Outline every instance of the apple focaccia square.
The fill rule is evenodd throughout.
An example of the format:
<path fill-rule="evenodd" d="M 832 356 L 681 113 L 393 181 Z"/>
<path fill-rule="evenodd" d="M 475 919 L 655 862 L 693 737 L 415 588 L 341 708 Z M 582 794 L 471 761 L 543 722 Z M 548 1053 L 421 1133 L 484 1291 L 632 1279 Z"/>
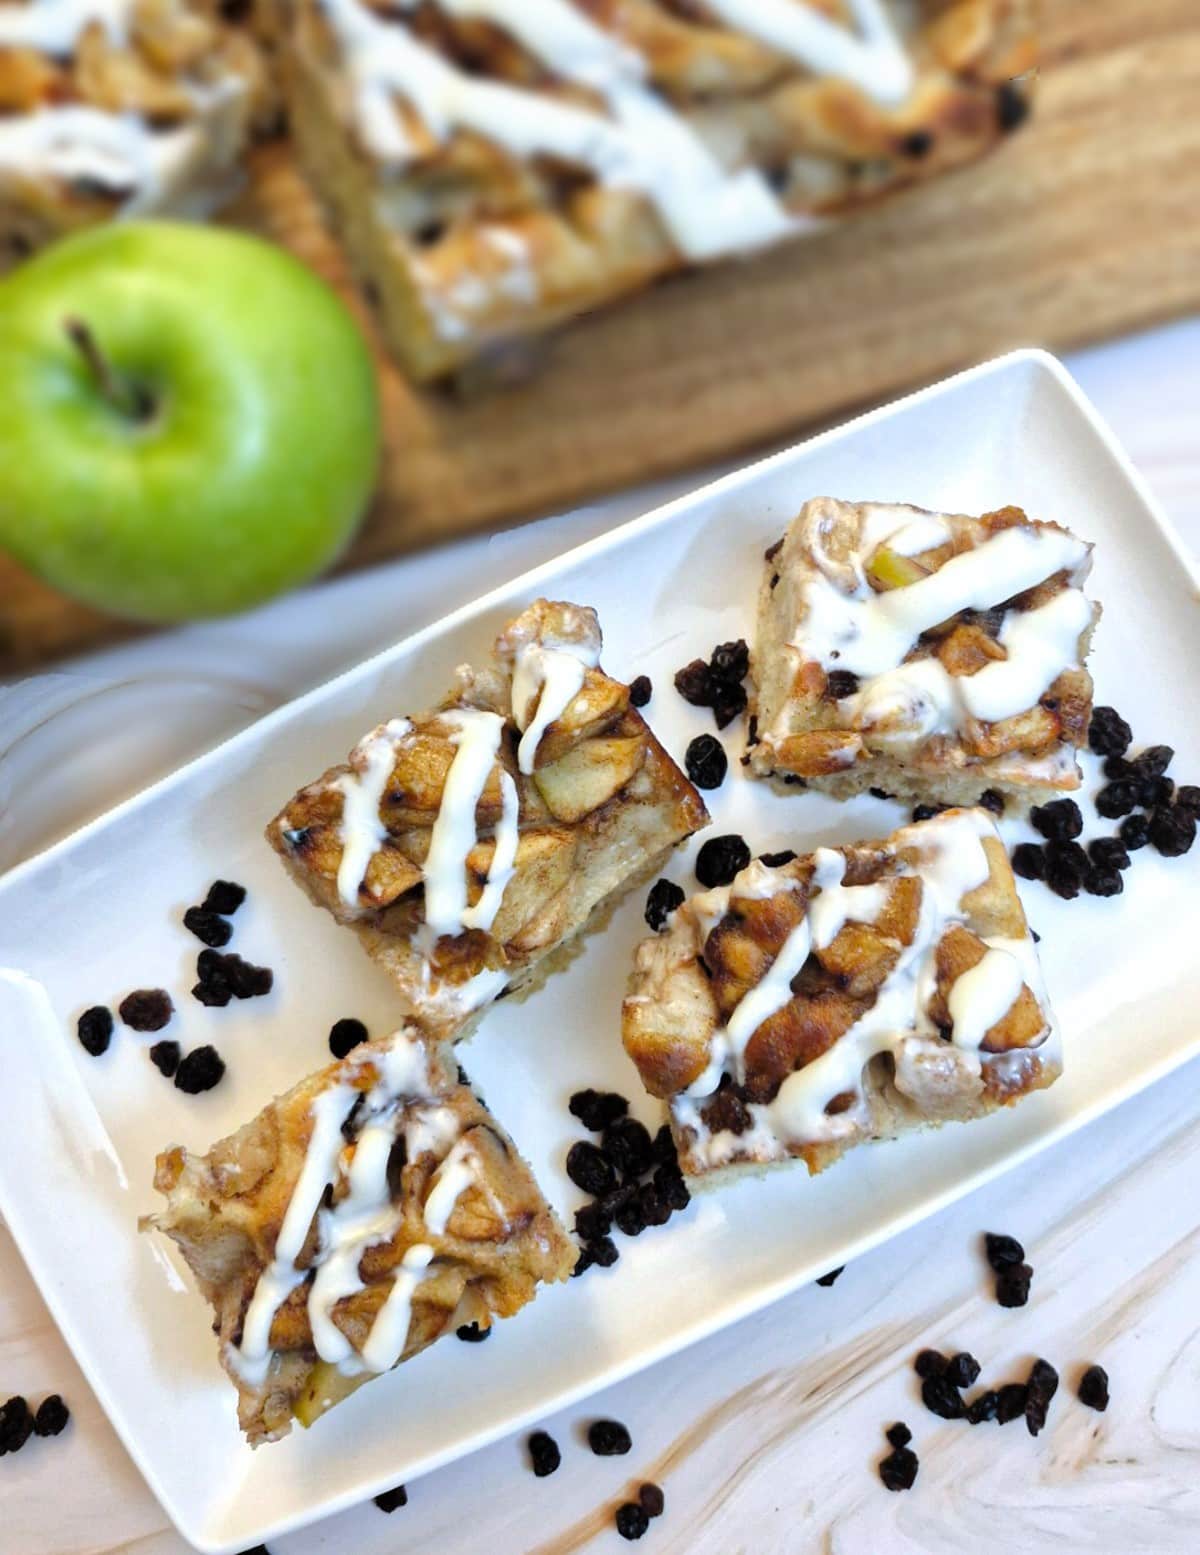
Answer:
<path fill-rule="evenodd" d="M 930 1124 L 975 1118 L 1053 1083 L 1062 1070 L 1060 1043 L 1005 850 L 991 818 L 982 810 L 951 810 L 875 843 L 820 850 L 774 868 L 756 860 L 729 885 L 685 901 L 668 920 L 665 932 L 641 943 L 623 1013 L 624 1043 L 650 1093 L 667 1100 L 680 1162 L 687 1175 L 712 1183 L 728 1170 L 757 1168 L 799 1157 L 816 1173 L 855 1144 Z"/>
<path fill-rule="evenodd" d="M 842 797 L 873 787 L 907 797 L 970 805 L 990 788 L 1034 802 L 1080 786 L 1076 752 L 1086 743 L 1093 689 L 1085 662 L 1099 609 L 1083 592 L 1093 548 L 1056 524 L 1032 520 L 1013 506 L 977 518 L 929 512 L 912 507 L 819 498 L 806 503 L 780 543 L 768 552 L 750 672 L 754 683 L 748 765 L 755 775 L 797 780 Z"/>
<path fill-rule="evenodd" d="M 233 192 L 238 164 L 264 90 L 260 57 L 250 38 L 219 20 L 215 8 L 188 0 L 12 0 L 0 6 L 0 268 L 63 233 L 118 216 L 154 213 L 203 215 Z"/>
<path fill-rule="evenodd" d="M 461 1036 L 478 1011 L 502 992 L 526 989 L 607 902 L 656 870 L 676 844 L 708 821 L 703 802 L 630 703 L 628 688 L 600 669 L 601 632 L 592 609 L 539 600 L 505 628 L 496 641 L 494 668 L 459 668 L 455 690 L 439 708 L 416 718 L 396 718 L 363 738 L 348 761 L 301 790 L 268 827 L 267 837 L 313 900 L 356 931 L 365 949 L 395 979 L 410 1020 L 439 1038 Z"/>
<path fill-rule="evenodd" d="M 681 268 L 785 240 L 890 189 L 932 176 L 983 152 L 1025 115 L 1024 88 L 1013 82 L 1037 60 L 1031 0 L 703 0 L 430 0 L 267 0 L 283 42 L 286 96 L 302 158 L 378 307 L 385 339 L 412 375 L 429 380 L 490 348 L 531 334 Z"/>
<path fill-rule="evenodd" d="M 240 1424 L 252 1446 L 278 1439 L 298 1420 L 306 1426 L 371 1378 L 401 1363 L 456 1327 L 513 1315 L 534 1298 L 539 1284 L 568 1278 L 578 1255 L 509 1138 L 448 1063 L 412 1032 L 371 1042 L 295 1087 L 202 1157 L 175 1146 L 158 1156 L 155 1183 L 168 1205 L 142 1224 L 173 1239 L 213 1309 L 222 1365 L 238 1390 Z"/>

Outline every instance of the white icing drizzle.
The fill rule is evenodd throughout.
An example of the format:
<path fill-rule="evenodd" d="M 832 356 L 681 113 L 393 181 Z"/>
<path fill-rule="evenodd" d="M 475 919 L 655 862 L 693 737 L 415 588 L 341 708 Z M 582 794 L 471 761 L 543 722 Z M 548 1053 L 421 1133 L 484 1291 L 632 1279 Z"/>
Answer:
<path fill-rule="evenodd" d="M 407 163 L 414 151 L 390 100 L 395 92 L 411 104 L 435 138 L 444 139 L 455 130 L 474 131 L 521 159 L 543 154 L 590 170 L 602 184 L 639 191 L 652 202 L 681 252 L 693 261 L 772 243 L 800 228 L 756 169 L 728 172 L 669 103 L 646 84 L 644 61 L 565 0 L 441 0 L 452 15 L 484 19 L 503 27 L 553 73 L 603 96 L 609 115 L 498 81 L 467 75 L 401 26 L 387 25 L 357 0 L 321 0 L 354 83 L 355 114 L 364 141 L 384 161 Z"/>
<path fill-rule="evenodd" d="M 201 129 L 192 124 L 159 133 L 134 114 L 111 114 L 88 106 L 68 105 L 38 109 L 29 114 L 0 117 L 0 168 L 26 178 L 91 179 L 108 188 L 131 191 L 121 208 L 127 216 L 160 205 L 186 175 L 201 145 Z"/>
<path fill-rule="evenodd" d="M 458 934 L 467 926 L 489 929 L 511 874 L 517 846 L 517 794 L 510 775 L 501 773 L 502 811 L 488 883 L 473 911 L 468 909 L 467 858 L 477 841 L 476 809 L 498 756 L 504 724 L 500 714 L 464 707 L 438 715 L 454 731 L 449 738 L 457 750 L 446 778 L 439 810 L 433 827 L 424 869 L 425 925 L 434 936 Z"/>
<path fill-rule="evenodd" d="M 452 1108 L 442 1105 L 411 1106 L 428 1096 L 431 1083 L 423 1047 L 400 1031 L 385 1051 L 371 1055 L 379 1080 L 366 1095 L 348 1080 L 323 1091 L 311 1104 L 312 1131 L 302 1167 L 280 1229 L 271 1263 L 261 1274 L 245 1316 L 241 1347 L 229 1351 L 233 1365 L 247 1383 L 262 1385 L 273 1357 L 268 1336 L 276 1313 L 289 1294 L 314 1273 L 306 1304 L 316 1355 L 349 1375 L 390 1369 L 404 1352 L 414 1291 L 435 1253 L 424 1241 L 408 1248 L 359 1353 L 333 1319 L 338 1303 L 364 1289 L 359 1265 L 366 1250 L 390 1240 L 404 1221 L 404 1205 L 393 1202 L 387 1167 L 397 1136 L 397 1111 L 408 1108 L 403 1127 L 407 1158 L 411 1161 L 428 1152 L 442 1155 L 425 1204 L 423 1224 L 431 1237 L 443 1236 L 457 1201 L 478 1176 L 479 1155 L 459 1137 L 460 1122 Z M 336 1182 L 351 1149 L 342 1128 L 361 1098 L 364 1121 L 358 1126 L 345 1178 L 347 1192 L 335 1206 L 320 1207 L 328 1187 Z M 294 1267 L 316 1216 L 319 1236 L 312 1271 Z"/>
<path fill-rule="evenodd" d="M 713 1093 L 726 1069 L 741 1079 L 740 1058 L 755 1028 L 790 999 L 789 981 L 804 963 L 801 947 L 829 945 L 847 921 L 874 923 L 885 905 L 894 875 L 868 886 L 843 886 L 845 859 L 835 850 L 819 849 L 814 856 L 813 894 L 806 919 L 791 935 L 764 979 L 742 999 L 726 1029 L 715 1034 L 705 1075 L 670 1104 L 677 1125 L 696 1130 L 698 1152 L 713 1166 L 741 1151 L 759 1149 L 766 1158 L 779 1154 L 779 1143 L 814 1143 L 837 1138 L 862 1126 L 862 1104 L 832 1116 L 824 1110 L 836 1095 L 859 1092 L 864 1068 L 878 1053 L 892 1051 L 899 1067 L 940 1062 L 946 1049 L 928 1012 L 936 986 L 935 950 L 948 924 L 963 921 L 962 899 L 989 877 L 989 863 L 983 840 L 998 835 L 990 818 L 978 810 L 954 812 L 900 832 L 897 843 L 919 848 L 922 893 L 916 929 L 868 1011 L 823 1054 L 786 1078 L 771 1104 L 749 1106 L 754 1128 L 747 1136 L 710 1135 L 700 1115 L 702 1098 Z M 980 1053 L 980 1044 L 1027 984 L 1045 1011 L 1046 1001 L 1031 941 L 994 939 L 981 963 L 957 981 L 948 996 L 954 1029 L 950 1068 L 978 1077 L 983 1062 L 1005 1063 L 1012 1055 Z M 746 1012 L 735 1035 L 733 1025 Z M 770 984 L 769 996 L 756 998 Z"/>
<path fill-rule="evenodd" d="M 792 645 L 818 662 L 863 676 L 879 675 L 898 666 L 922 632 L 968 608 L 985 609 L 1037 585 L 1061 570 L 1072 572 L 1084 566 L 1088 557 L 1087 545 L 1061 530 L 1013 528 L 1000 531 L 982 544 L 951 559 L 929 576 L 905 587 L 874 593 L 863 579 L 853 594 L 845 594 L 820 573 L 806 581 L 802 595 L 808 610 Z M 1028 649 L 1028 636 L 1019 646 Z"/>
<path fill-rule="evenodd" d="M 371 861 L 388 834 L 380 814 L 380 806 L 395 763 L 396 748 L 411 730 L 411 723 L 405 719 L 394 719 L 374 730 L 359 743 L 351 757 L 351 771 L 333 780 L 331 787 L 343 794 L 343 807 L 339 831 L 342 850 L 337 879 L 339 895 L 348 907 L 359 908 L 359 891 Z"/>
<path fill-rule="evenodd" d="M 96 22 L 103 26 L 112 45 L 119 46 L 127 40 L 129 21 L 137 0 L 33 0 L 30 4 L 0 7 L 0 48 L 23 48 L 58 57 L 71 55 L 88 24 Z"/>
<path fill-rule="evenodd" d="M 817 73 L 843 78 L 883 104 L 896 104 L 906 99 L 912 90 L 914 74 L 910 59 L 881 0 L 850 0 L 851 8 L 863 34 L 858 38 L 807 5 L 791 0 L 707 0 L 708 7 L 730 26 L 756 38 Z"/>
<path fill-rule="evenodd" d="M 512 699 L 513 717 L 522 734 L 518 750 L 518 767 L 523 774 L 530 775 L 535 769 L 537 750 L 548 727 L 563 714 L 583 685 L 587 669 L 598 664 L 598 653 L 589 644 L 577 643 L 552 644 L 528 643 L 518 650 L 513 667 Z"/>

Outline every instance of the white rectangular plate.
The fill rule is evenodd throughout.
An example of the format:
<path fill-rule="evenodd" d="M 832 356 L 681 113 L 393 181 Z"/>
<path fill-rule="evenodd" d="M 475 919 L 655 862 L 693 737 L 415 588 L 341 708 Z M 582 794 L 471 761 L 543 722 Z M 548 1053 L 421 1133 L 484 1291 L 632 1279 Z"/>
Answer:
<path fill-rule="evenodd" d="M 1200 1049 L 1200 967 L 1191 941 L 1200 899 L 1195 862 L 1139 854 L 1121 899 L 1060 902 L 1039 885 L 1022 888 L 1066 1037 L 1065 1080 L 1005 1115 L 859 1151 L 816 1181 L 799 1169 L 701 1198 L 666 1228 L 622 1244 L 619 1265 L 546 1292 L 482 1349 L 447 1341 L 358 1393 L 314 1429 L 252 1454 L 236 1432 L 232 1392 L 218 1368 L 206 1307 L 155 1240 L 136 1234 L 137 1215 L 157 1206 L 150 1183 L 155 1152 L 174 1140 L 202 1150 L 324 1059 L 331 1021 L 355 1014 L 377 1034 L 393 1024 L 391 987 L 349 936 L 294 888 L 262 839 L 262 826 L 286 798 L 383 717 L 420 708 L 443 691 L 457 662 L 484 659 L 496 628 L 539 593 L 595 605 L 604 625 L 609 670 L 653 677 L 651 723 L 677 757 L 710 720 L 671 689 L 674 669 L 723 640 L 750 635 L 762 554 L 805 498 L 822 493 L 977 512 L 1014 502 L 1096 541 L 1095 591 L 1106 605 L 1094 656 L 1099 699 L 1133 711 L 1136 737 L 1176 745 L 1181 778 L 1200 775 L 1198 730 L 1182 726 L 1180 687 L 1200 683 L 1195 577 L 1180 547 L 1103 426 L 1055 360 L 1030 351 L 982 367 L 720 481 L 530 574 L 285 708 L 0 880 L 0 965 L 19 970 L 0 974 L 0 1206 L 61 1328 L 130 1451 L 182 1534 L 205 1551 L 238 1550 L 420 1474 L 654 1361 L 859 1254 L 1138 1091 Z M 580 1085 L 611 1086 L 629 1094 L 646 1122 L 659 1121 L 619 1043 L 619 1006 L 632 947 L 644 931 L 640 896 L 525 1005 L 497 1005 L 462 1056 L 490 1105 L 511 1131 L 558 1209 L 569 1216 L 579 1201 L 562 1168 L 575 1128 L 565 1102 Z M 756 851 L 878 836 L 902 820 L 900 806 L 865 797 L 845 806 L 805 793 L 778 795 L 740 775 L 741 731 L 727 730 L 731 776 L 710 800 L 715 832 L 742 832 Z M 147 1062 L 148 1039 L 120 1029 L 107 1056 L 89 1060 L 72 1034 L 80 1010 L 155 984 L 171 989 L 179 1011 L 166 1036 L 220 1047 L 230 1075 L 208 1096 L 184 1097 Z M 235 920 L 234 948 L 278 974 L 271 998 L 209 1012 L 188 996 L 197 948 L 179 918 L 216 875 L 243 880 L 251 896 Z M 694 842 L 669 872 L 689 889 Z"/>

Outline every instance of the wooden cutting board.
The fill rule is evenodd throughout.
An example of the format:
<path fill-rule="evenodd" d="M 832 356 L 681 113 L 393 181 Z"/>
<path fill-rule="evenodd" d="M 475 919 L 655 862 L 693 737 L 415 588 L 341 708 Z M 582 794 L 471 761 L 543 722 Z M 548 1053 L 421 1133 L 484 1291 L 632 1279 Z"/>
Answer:
<path fill-rule="evenodd" d="M 416 547 L 558 510 L 591 495 L 774 440 L 816 418 L 874 400 L 1018 344 L 1074 345 L 1200 306 L 1200 6 L 1193 0 L 1045 0 L 1043 68 L 1034 121 L 988 159 L 820 235 L 772 254 L 674 281 L 560 334 L 539 377 L 520 388 L 466 402 L 414 390 L 380 358 L 387 436 L 385 475 L 373 511 L 343 565 L 356 567 Z M 0 672 L 10 672 L 114 638 L 133 629 L 65 599 L 0 557 Z M 261 152 L 238 220 L 284 242 L 352 298 L 344 261 L 284 146 Z"/>

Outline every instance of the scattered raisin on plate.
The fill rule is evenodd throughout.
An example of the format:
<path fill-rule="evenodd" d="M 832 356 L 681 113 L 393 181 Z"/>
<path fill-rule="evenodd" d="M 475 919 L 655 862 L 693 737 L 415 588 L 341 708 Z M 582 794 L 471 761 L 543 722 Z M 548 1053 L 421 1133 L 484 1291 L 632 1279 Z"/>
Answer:
<path fill-rule="evenodd" d="M 472 1323 L 460 1326 L 456 1330 L 456 1336 L 461 1342 L 476 1344 L 484 1342 L 492 1336 L 492 1327 L 481 1327 L 476 1321 Z"/>
<path fill-rule="evenodd" d="M 888 1428 L 885 1434 L 890 1445 L 896 1448 L 905 1447 L 909 1445 L 912 1439 L 912 1433 L 904 1422 L 896 1422 Z"/>
<path fill-rule="evenodd" d="M 616 1173 L 609 1157 L 600 1147 L 588 1141 L 577 1141 L 569 1150 L 566 1160 L 567 1175 L 574 1184 L 584 1192 L 596 1196 L 604 1194 L 616 1185 Z"/>
<path fill-rule="evenodd" d="M 819 1286 L 827 1288 L 832 1286 L 844 1271 L 845 1266 L 839 1266 L 819 1278 L 814 1282 Z"/>
<path fill-rule="evenodd" d="M 1017 1239 L 1009 1235 L 987 1232 L 985 1236 L 985 1247 L 987 1260 L 994 1271 L 1000 1272 L 1009 1267 L 1025 1262 L 1025 1250 Z"/>
<path fill-rule="evenodd" d="M 662 1515 L 665 1508 L 665 1498 L 663 1490 L 656 1483 L 646 1482 L 639 1487 L 638 1496 L 639 1503 L 649 1518 L 655 1518 Z"/>
<path fill-rule="evenodd" d="M 559 1468 L 561 1461 L 561 1452 L 556 1442 L 546 1431 L 536 1431 L 529 1436 L 527 1444 L 532 1468 L 536 1477 L 547 1477 Z"/>
<path fill-rule="evenodd" d="M 943 1375 L 955 1388 L 962 1390 L 971 1386 L 977 1381 L 981 1370 L 980 1364 L 974 1356 L 967 1352 L 959 1352 L 951 1358 Z"/>
<path fill-rule="evenodd" d="M 914 1484 L 919 1468 L 919 1461 L 915 1453 L 907 1446 L 895 1448 L 879 1464 L 880 1478 L 886 1489 L 892 1492 L 907 1491 Z"/>
<path fill-rule="evenodd" d="M 1093 709 L 1088 735 L 1089 747 L 1099 755 L 1124 755 L 1132 741 L 1132 732 L 1129 726 L 1111 706 L 1098 706 Z"/>
<path fill-rule="evenodd" d="M 711 734 L 700 734 L 689 743 L 685 756 L 685 765 L 688 777 L 697 788 L 708 791 L 719 788 L 727 775 L 728 759 L 722 744 Z"/>
<path fill-rule="evenodd" d="M 100 1006 L 93 1006 L 83 1012 L 78 1021 L 77 1028 L 78 1038 L 85 1051 L 92 1057 L 99 1057 L 109 1048 L 114 1028 L 113 1016 L 107 1008 Z"/>
<path fill-rule="evenodd" d="M 227 944 L 232 936 L 233 929 L 228 920 L 215 912 L 198 907 L 192 906 L 185 911 L 183 918 L 184 926 L 197 938 L 208 947 L 219 948 Z"/>
<path fill-rule="evenodd" d="M 631 704 L 637 708 L 645 707 L 651 699 L 653 691 L 652 683 L 649 677 L 643 674 L 636 677 L 629 685 L 629 696 Z"/>
<path fill-rule="evenodd" d="M 182 1059 L 175 1073 L 174 1083 L 177 1088 L 188 1094 L 196 1094 L 213 1089 L 221 1080 L 225 1072 L 225 1065 L 215 1048 L 206 1044 L 191 1051 Z"/>
<path fill-rule="evenodd" d="M 20 1451 L 25 1445 L 34 1430 L 34 1417 L 25 1398 L 19 1395 L 13 1395 L 0 1408 L 0 1456 Z"/>
<path fill-rule="evenodd" d="M 685 901 L 685 893 L 677 884 L 662 877 L 651 887 L 646 903 L 644 915 L 647 924 L 656 934 L 665 926 L 667 918 Z"/>
<path fill-rule="evenodd" d="M 964 1404 L 957 1389 L 943 1373 L 926 1376 L 922 1382 L 921 1395 L 926 1408 L 939 1417 L 948 1420 L 961 1418 L 964 1413 Z"/>
<path fill-rule="evenodd" d="M 742 837 L 736 834 L 727 834 L 708 839 L 701 847 L 697 856 L 695 870 L 697 878 L 704 887 L 709 889 L 730 884 L 741 870 L 748 866 L 751 857 L 749 848 Z"/>
<path fill-rule="evenodd" d="M 1095 797 L 1094 802 L 1097 813 L 1107 819 L 1117 819 L 1130 814 L 1139 802 L 1138 786 L 1133 780 L 1119 779 L 1111 782 L 1099 790 Z"/>
<path fill-rule="evenodd" d="M 1104 1368 L 1094 1363 L 1084 1371 L 1078 1386 L 1078 1398 L 1088 1407 L 1103 1413 L 1107 1409 L 1109 1401 L 1108 1376 Z"/>
<path fill-rule="evenodd" d="M 34 1418 L 34 1430 L 39 1437 L 57 1436 L 64 1430 L 70 1419 L 69 1408 L 59 1394 L 50 1394 L 40 1405 Z"/>
<path fill-rule="evenodd" d="M 701 707 L 711 706 L 712 688 L 712 676 L 708 664 L 697 658 L 677 672 L 674 678 L 675 687 L 681 696 L 691 705 Z"/>
<path fill-rule="evenodd" d="M 1026 1409 L 1026 1385 L 1021 1383 L 1004 1384 L 998 1391 L 996 1420 L 1002 1425 L 1023 1417 Z"/>
<path fill-rule="evenodd" d="M 161 1040 L 153 1045 L 149 1051 L 150 1060 L 164 1077 L 171 1078 L 176 1072 L 180 1063 L 181 1047 L 179 1042 L 171 1040 Z"/>
<path fill-rule="evenodd" d="M 655 1163 L 654 1144 L 645 1125 L 633 1118 L 621 1117 L 605 1129 L 602 1136 L 602 1148 L 605 1155 L 624 1180 L 636 1179 L 651 1169 Z"/>
<path fill-rule="evenodd" d="M 601 1419 L 592 1422 L 587 1431 L 588 1446 L 596 1456 L 623 1456 L 631 1450 L 632 1443 L 629 1431 L 622 1423 L 607 1419 Z"/>
<path fill-rule="evenodd" d="M 330 1029 L 328 1040 L 329 1049 L 335 1059 L 343 1060 L 358 1046 L 368 1040 L 368 1030 L 364 1023 L 356 1018 L 348 1017 L 337 1020 Z"/>
<path fill-rule="evenodd" d="M 1036 1437 L 1045 1425 L 1049 1406 L 1060 1382 L 1057 1371 L 1047 1360 L 1039 1358 L 1034 1362 L 1026 1388 L 1025 1420 L 1030 1434 Z"/>
<path fill-rule="evenodd" d="M 170 1020 L 175 1009 L 169 996 L 163 989 L 141 989 L 128 994 L 118 1007 L 118 1012 L 123 1022 L 132 1029 L 143 1032 L 161 1030 Z"/>
<path fill-rule="evenodd" d="M 1125 844 L 1119 837 L 1093 839 L 1087 846 L 1088 853 L 1094 865 L 1103 870 L 1124 870 L 1130 867 L 1131 861 Z"/>
<path fill-rule="evenodd" d="M 244 887 L 234 882 L 223 880 L 217 880 L 212 883 L 201 905 L 203 911 L 228 916 L 233 915 L 243 903 L 247 893 Z"/>
<path fill-rule="evenodd" d="M 1040 845 L 1026 842 L 1017 845 L 1012 849 L 1011 860 L 1014 873 L 1021 878 L 1031 880 L 1043 880 L 1046 875 L 1046 858 L 1045 851 Z"/>
<path fill-rule="evenodd" d="M 922 1378 L 943 1374 L 948 1363 L 946 1357 L 936 1350 L 927 1348 L 920 1351 L 914 1360 L 914 1371 Z"/>
<path fill-rule="evenodd" d="M 569 1103 L 569 1111 L 590 1131 L 599 1133 L 628 1113 L 628 1100 L 618 1093 L 597 1091 L 589 1088 L 572 1094 Z"/>
<path fill-rule="evenodd" d="M 639 1503 L 627 1502 L 618 1507 L 615 1516 L 615 1522 L 618 1533 L 626 1540 L 633 1541 L 641 1539 L 649 1528 L 649 1515 Z"/>
<path fill-rule="evenodd" d="M 718 645 L 713 651 L 710 657 L 709 665 L 712 676 L 719 681 L 740 683 L 749 674 L 749 649 L 744 639 L 737 640 Z"/>
<path fill-rule="evenodd" d="M 1082 814 L 1077 804 L 1072 800 L 1064 798 L 1052 801 L 1044 805 L 1035 807 L 1030 811 L 1029 818 L 1031 825 L 1049 841 L 1067 841 L 1079 837 L 1083 828 Z"/>
<path fill-rule="evenodd" d="M 1128 850 L 1136 850 L 1145 846 L 1149 840 L 1150 820 L 1146 815 L 1138 813 L 1130 815 L 1123 819 L 1118 830 L 1120 840 Z"/>
<path fill-rule="evenodd" d="M 1153 811 L 1150 816 L 1148 834 L 1149 840 L 1159 853 L 1166 857 L 1178 857 L 1188 853 L 1195 842 L 1197 826 L 1196 819 L 1190 812 L 1177 806 L 1161 806 Z"/>
<path fill-rule="evenodd" d="M 998 1303 L 1004 1308 L 1017 1308 L 1025 1306 L 1028 1302 L 1033 1270 L 1026 1262 L 1006 1267 L 996 1277 L 996 1295 Z"/>
<path fill-rule="evenodd" d="M 966 1409 L 966 1418 L 969 1424 L 974 1425 L 997 1420 L 999 1415 L 999 1393 L 993 1389 L 987 1389 L 968 1402 Z"/>
<path fill-rule="evenodd" d="M 401 1485 L 374 1497 L 374 1504 L 382 1511 L 389 1514 L 407 1505 L 408 1500 L 406 1487 Z"/>

